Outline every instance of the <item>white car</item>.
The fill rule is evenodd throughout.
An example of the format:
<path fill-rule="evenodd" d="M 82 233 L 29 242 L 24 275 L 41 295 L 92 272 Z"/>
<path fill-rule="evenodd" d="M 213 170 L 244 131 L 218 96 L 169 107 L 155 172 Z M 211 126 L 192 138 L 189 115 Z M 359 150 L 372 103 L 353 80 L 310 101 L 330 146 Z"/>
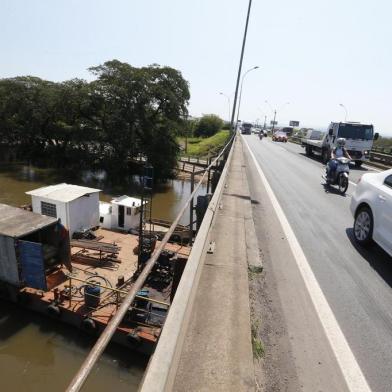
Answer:
<path fill-rule="evenodd" d="M 363 175 L 359 181 L 352 197 L 350 206 L 354 219 L 354 236 L 357 242 L 363 245 L 367 245 L 373 240 L 392 257 L 392 169 L 378 173 L 368 173 Z"/>

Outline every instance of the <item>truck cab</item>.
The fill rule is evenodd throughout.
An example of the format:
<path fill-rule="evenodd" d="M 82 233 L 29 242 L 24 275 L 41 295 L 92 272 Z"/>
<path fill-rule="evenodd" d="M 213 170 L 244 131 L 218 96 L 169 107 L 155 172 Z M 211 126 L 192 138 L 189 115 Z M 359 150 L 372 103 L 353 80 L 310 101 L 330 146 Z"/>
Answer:
<path fill-rule="evenodd" d="M 241 132 L 242 134 L 246 134 L 250 135 L 251 133 L 252 128 L 252 124 L 250 123 L 248 123 L 244 122 L 243 124 L 242 122 Z"/>
<path fill-rule="evenodd" d="M 357 167 L 360 167 L 362 163 L 368 161 L 370 156 L 370 152 L 374 140 L 378 138 L 378 133 L 374 134 L 373 125 L 364 124 L 352 122 L 331 122 L 328 128 L 327 134 L 325 136 L 324 151 L 331 150 L 336 147 L 338 137 L 346 139 L 346 143 L 345 147 L 355 163 Z"/>

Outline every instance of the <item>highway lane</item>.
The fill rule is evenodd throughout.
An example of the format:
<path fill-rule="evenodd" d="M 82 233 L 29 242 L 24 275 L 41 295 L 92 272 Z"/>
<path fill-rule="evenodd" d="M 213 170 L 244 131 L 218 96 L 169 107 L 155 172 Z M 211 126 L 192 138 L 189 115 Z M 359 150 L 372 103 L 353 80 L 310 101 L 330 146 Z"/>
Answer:
<path fill-rule="evenodd" d="M 376 246 L 369 251 L 357 247 L 352 238 L 352 227 L 353 219 L 349 210 L 350 197 L 356 185 L 350 184 L 346 198 L 332 191 L 328 192 L 323 186 L 322 176 L 324 167 L 319 161 L 305 157 L 302 147 L 289 143 L 274 143 L 267 139 L 260 141 L 256 135 L 242 137 L 249 145 L 273 190 L 303 250 L 312 270 L 355 357 L 372 391 L 392 391 L 392 375 L 390 371 L 392 364 L 392 259 Z M 296 274 L 292 266 L 272 256 L 279 254 L 274 244 L 280 241 L 278 230 L 271 225 L 268 229 L 264 227 L 270 213 L 270 207 L 262 190 L 260 181 L 254 173 L 255 167 L 248 158 L 248 172 L 254 211 L 255 224 L 258 231 L 260 248 L 266 252 L 266 272 L 273 280 L 281 300 L 283 322 L 287 327 L 288 335 L 298 333 L 299 328 L 293 330 L 289 323 L 299 323 L 292 311 L 285 309 L 288 299 L 282 300 L 285 294 L 279 291 L 279 287 L 285 287 L 285 290 L 295 290 L 282 283 L 282 276 L 287 280 L 292 278 L 288 275 L 284 277 L 285 269 L 292 268 L 292 275 Z M 290 340 L 290 351 L 293 363 L 291 373 L 296 372 L 299 383 L 303 384 L 312 372 L 306 373 L 305 366 L 311 366 L 307 361 L 313 356 L 307 352 L 307 358 L 299 358 L 300 349 Z M 369 169 L 364 168 L 359 170 L 354 168 L 350 174 L 350 180 L 354 183 Z M 325 390 L 338 390 L 342 388 L 341 380 L 336 379 L 337 388 Z M 326 371 L 332 374 L 336 370 L 331 363 Z M 320 377 L 318 386 L 327 388 Z M 331 362 L 331 353 L 326 353 L 327 360 Z M 293 278 L 293 282 L 301 283 L 297 278 Z M 305 344 L 306 337 L 302 338 L 301 344 Z"/>

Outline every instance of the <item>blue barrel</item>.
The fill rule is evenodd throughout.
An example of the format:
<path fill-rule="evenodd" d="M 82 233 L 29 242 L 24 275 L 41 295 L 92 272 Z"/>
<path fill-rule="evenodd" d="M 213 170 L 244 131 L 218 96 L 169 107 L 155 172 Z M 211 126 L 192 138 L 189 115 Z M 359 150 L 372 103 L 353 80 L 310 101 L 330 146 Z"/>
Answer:
<path fill-rule="evenodd" d="M 84 297 L 85 305 L 90 308 L 96 308 L 99 306 L 100 300 L 101 289 L 99 286 L 87 285 L 84 288 Z"/>

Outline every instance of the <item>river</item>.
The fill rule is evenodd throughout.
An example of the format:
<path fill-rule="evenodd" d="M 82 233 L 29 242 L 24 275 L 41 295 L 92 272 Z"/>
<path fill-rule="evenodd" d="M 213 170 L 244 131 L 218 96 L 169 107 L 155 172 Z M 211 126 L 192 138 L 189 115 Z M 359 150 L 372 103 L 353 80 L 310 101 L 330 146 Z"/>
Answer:
<path fill-rule="evenodd" d="M 60 391 L 64 390 L 83 361 L 94 342 L 90 337 L 73 328 L 5 302 L 0 302 L 0 390 L 5 392 L 12 391 L 25 392 Z M 25 192 L 42 186 L 64 182 L 95 187 L 102 190 L 100 199 L 106 201 L 123 194 L 138 197 L 137 180 L 130 178 L 116 183 L 110 180 L 104 172 L 84 172 L 77 177 L 52 169 L 39 169 L 32 166 L 20 164 L 1 164 L 0 169 L 0 203 L 18 206 L 30 203 L 30 198 Z M 103 391 L 129 392 L 136 391 L 148 361 L 146 357 L 113 344 L 109 346 L 90 376 L 83 390 L 96 392 Z M 165 184 L 154 187 L 152 217 L 161 219 L 173 220 L 190 193 L 190 183 L 182 180 L 171 180 Z M 186 213 L 182 221 L 186 225 L 190 215 Z M 200 191 L 206 191 L 204 185 Z"/>

